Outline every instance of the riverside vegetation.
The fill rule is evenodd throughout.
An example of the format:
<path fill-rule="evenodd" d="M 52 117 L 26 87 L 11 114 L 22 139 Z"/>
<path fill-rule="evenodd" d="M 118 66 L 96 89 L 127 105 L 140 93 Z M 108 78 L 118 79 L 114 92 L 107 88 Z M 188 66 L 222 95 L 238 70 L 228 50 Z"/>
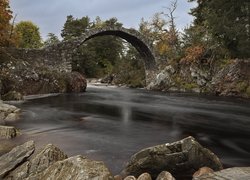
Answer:
<path fill-rule="evenodd" d="M 177 29 L 175 23 L 175 12 L 177 5 L 176 1 L 162 13 L 156 13 L 149 22 L 142 19 L 138 30 L 144 35 L 151 38 L 156 52 L 160 58 L 158 65 L 159 71 L 154 80 L 146 87 L 153 90 L 170 91 L 185 91 L 250 98 L 250 55 L 249 14 L 250 4 L 247 0 L 231 1 L 224 0 L 218 1 L 197 1 L 197 7 L 190 12 L 194 17 L 194 22 L 182 32 Z M 60 72 L 54 68 L 47 67 L 46 64 L 37 64 L 15 58 L 4 49 L 9 48 L 39 48 L 57 43 L 61 40 L 52 33 L 48 34 L 48 39 L 43 42 L 40 35 L 38 26 L 31 22 L 21 22 L 17 24 L 11 24 L 12 15 L 8 0 L 1 0 L 0 5 L 0 89 L 2 100 L 22 100 L 23 95 L 46 93 L 73 92 L 83 92 L 86 88 L 86 78 L 102 78 L 106 76 L 106 82 L 116 84 L 124 84 L 130 87 L 145 87 L 145 73 L 140 55 L 131 45 L 116 37 L 104 36 L 90 40 L 79 48 L 73 59 L 73 73 Z M 194 179 L 206 179 L 223 177 L 229 179 L 236 179 L 249 178 L 250 168 L 233 168 L 220 171 L 222 167 L 220 162 L 214 154 L 200 145 L 194 138 L 189 137 L 176 143 L 156 146 L 140 151 L 132 157 L 122 174 L 114 177 L 103 163 L 90 160 L 81 156 L 69 157 L 58 148 L 50 144 L 40 150 L 35 150 L 35 144 L 31 141 L 16 147 L 0 147 L 1 152 L 0 163 L 0 179 L 58 179 L 62 178 L 75 179 L 152 179 L 174 179 L 174 177 L 188 176 L 190 179 L 194 172 Z M 115 18 L 104 21 L 99 17 L 91 21 L 89 17 L 75 18 L 69 14 L 63 28 L 61 35 L 64 41 L 77 37 L 92 28 L 98 28 L 107 26 L 122 27 L 121 23 Z M 0 102 L 0 122 L 3 126 L 9 120 L 17 119 L 20 110 L 14 107 L 6 105 Z M 12 138 L 20 133 L 14 127 L 0 126 L 0 135 L 4 138 Z M 199 172 L 195 173 L 200 168 Z"/>

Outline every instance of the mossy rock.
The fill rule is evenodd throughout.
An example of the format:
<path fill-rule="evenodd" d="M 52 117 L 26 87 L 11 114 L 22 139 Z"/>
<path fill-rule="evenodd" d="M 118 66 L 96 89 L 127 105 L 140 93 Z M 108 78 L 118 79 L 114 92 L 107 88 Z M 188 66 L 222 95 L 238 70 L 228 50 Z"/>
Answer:
<path fill-rule="evenodd" d="M 246 92 L 248 87 L 248 83 L 244 81 L 237 83 L 236 87 L 239 92 Z"/>
<path fill-rule="evenodd" d="M 250 97 L 250 84 L 246 90 L 246 94 L 249 99 Z"/>
<path fill-rule="evenodd" d="M 2 100 L 7 101 L 18 101 L 23 100 L 23 95 L 21 93 L 14 91 L 9 91 L 9 92 L 5 94 L 2 96 Z"/>

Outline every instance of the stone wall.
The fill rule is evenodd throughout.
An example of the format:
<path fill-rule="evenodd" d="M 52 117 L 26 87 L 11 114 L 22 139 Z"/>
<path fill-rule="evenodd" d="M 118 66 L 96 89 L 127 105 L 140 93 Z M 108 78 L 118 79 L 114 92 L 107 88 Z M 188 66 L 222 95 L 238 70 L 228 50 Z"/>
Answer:
<path fill-rule="evenodd" d="M 10 55 L 13 59 L 22 60 L 34 65 L 35 66 L 45 66 L 50 69 L 52 70 L 56 70 L 62 72 L 71 72 L 72 70 L 70 59 L 63 50 L 55 48 L 57 47 L 55 46 L 54 48 L 32 49 L 27 49 L 9 48 L 5 48 L 4 51 Z"/>

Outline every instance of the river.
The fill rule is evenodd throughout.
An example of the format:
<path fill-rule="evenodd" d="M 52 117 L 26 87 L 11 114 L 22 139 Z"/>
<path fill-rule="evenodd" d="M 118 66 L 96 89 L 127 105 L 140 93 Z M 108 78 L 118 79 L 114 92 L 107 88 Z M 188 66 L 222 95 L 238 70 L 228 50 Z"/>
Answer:
<path fill-rule="evenodd" d="M 20 143 L 31 139 L 35 141 L 38 147 L 50 143 L 54 144 L 60 148 L 70 156 L 80 154 L 92 159 L 104 161 L 114 174 L 118 174 L 131 155 L 143 148 L 164 143 L 176 141 L 188 136 L 192 135 L 204 146 L 216 153 L 226 167 L 235 166 L 250 166 L 250 101 L 242 99 L 196 95 L 190 94 L 167 93 L 148 91 L 140 89 L 133 89 L 110 87 L 99 87 L 89 86 L 86 93 L 78 94 L 62 94 L 40 98 L 29 98 L 21 104 L 14 104 L 23 110 L 20 120 L 9 124 L 15 126 L 21 130 L 23 134 L 12 141 L 15 143 Z"/>

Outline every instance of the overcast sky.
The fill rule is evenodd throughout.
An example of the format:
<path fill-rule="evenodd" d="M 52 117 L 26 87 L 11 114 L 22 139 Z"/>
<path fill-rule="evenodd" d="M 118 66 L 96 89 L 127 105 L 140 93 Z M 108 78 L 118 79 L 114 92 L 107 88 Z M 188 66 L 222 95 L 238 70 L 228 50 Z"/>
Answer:
<path fill-rule="evenodd" d="M 40 27 L 40 30 L 43 38 L 46 38 L 47 34 L 51 32 L 59 36 L 63 26 L 66 20 L 66 15 L 72 15 L 75 17 L 80 18 L 87 15 L 92 19 L 95 19 L 96 16 L 100 16 L 103 21 L 112 17 L 117 17 L 119 21 L 123 23 L 124 27 L 131 28 L 138 28 L 141 18 L 143 18 L 148 21 L 155 13 L 165 11 L 164 7 L 169 7 L 171 0 L 10 0 L 10 4 L 13 14 L 17 14 L 16 22 L 23 20 L 29 20 L 33 22 Z M 194 4 L 188 3 L 187 0 L 178 0 L 178 7 L 176 11 L 175 16 L 177 17 L 176 21 L 178 29 L 182 29 L 192 22 L 192 17 L 188 13 L 190 9 L 194 6 Z"/>

